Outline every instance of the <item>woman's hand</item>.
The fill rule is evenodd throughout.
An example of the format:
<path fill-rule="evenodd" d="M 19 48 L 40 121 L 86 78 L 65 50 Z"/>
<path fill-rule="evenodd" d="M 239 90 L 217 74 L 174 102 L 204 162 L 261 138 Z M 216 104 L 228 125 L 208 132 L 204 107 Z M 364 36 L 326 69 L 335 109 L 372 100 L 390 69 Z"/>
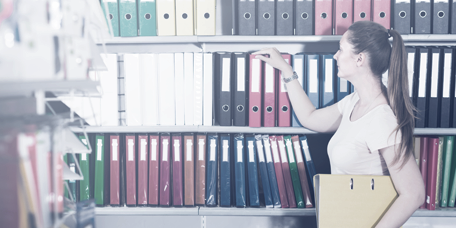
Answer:
<path fill-rule="evenodd" d="M 253 53 L 251 54 L 256 55 L 256 58 L 261 60 L 265 62 L 275 68 L 281 71 L 282 71 L 282 77 L 288 77 L 292 75 L 293 74 L 293 70 L 290 64 L 285 61 L 282 57 L 279 51 L 275 48 L 265 48 L 261 50 Z M 269 55 L 269 57 L 265 57 L 264 55 Z"/>

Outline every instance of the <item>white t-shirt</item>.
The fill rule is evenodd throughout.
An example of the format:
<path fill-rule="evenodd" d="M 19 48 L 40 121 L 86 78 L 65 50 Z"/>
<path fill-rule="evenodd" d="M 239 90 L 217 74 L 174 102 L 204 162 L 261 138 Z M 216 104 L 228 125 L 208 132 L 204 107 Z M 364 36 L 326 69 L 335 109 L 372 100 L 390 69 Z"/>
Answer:
<path fill-rule="evenodd" d="M 356 92 L 347 96 L 337 103 L 339 111 L 342 115 L 342 119 L 339 127 L 334 135 L 331 139 L 328 145 L 328 155 L 330 160 L 331 170 L 331 174 L 366 175 L 389 175 L 389 171 L 385 162 L 378 150 L 397 144 L 401 142 L 401 136 L 400 132 L 396 135 L 395 129 L 397 126 L 397 120 L 390 106 L 386 104 L 377 106 L 373 109 L 357 120 L 352 122 L 350 118 L 353 109 L 359 98 Z"/>

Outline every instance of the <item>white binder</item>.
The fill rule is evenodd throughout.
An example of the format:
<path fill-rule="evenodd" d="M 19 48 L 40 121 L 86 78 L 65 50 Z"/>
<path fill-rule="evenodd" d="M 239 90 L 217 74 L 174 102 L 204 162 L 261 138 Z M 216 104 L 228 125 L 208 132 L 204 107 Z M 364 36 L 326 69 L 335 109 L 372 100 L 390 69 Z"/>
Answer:
<path fill-rule="evenodd" d="M 194 89 L 194 78 L 193 76 L 194 70 L 193 53 L 184 53 L 184 82 L 185 80 L 184 87 L 184 103 L 185 115 L 184 113 L 185 119 L 185 125 L 194 125 L 194 102 L 195 98 Z"/>
<path fill-rule="evenodd" d="M 159 121 L 160 125 L 175 125 L 175 95 L 174 88 L 175 84 L 174 75 L 174 54 L 170 53 L 160 53 L 159 56 L 158 71 L 159 83 L 158 91 L 159 95 Z"/>
<path fill-rule="evenodd" d="M 103 90 L 103 94 L 101 100 L 101 126 L 115 126 L 119 125 L 118 106 L 118 90 L 117 92 L 118 84 L 117 56 L 117 54 L 108 54 L 106 55 L 102 54 L 101 56 L 108 70 L 99 72 L 100 76 L 100 84 Z"/>
<path fill-rule="evenodd" d="M 199 126 L 203 125 L 203 53 L 194 53 L 194 125 Z"/>
<path fill-rule="evenodd" d="M 185 110 L 184 107 L 184 58 L 183 53 L 176 53 L 174 54 L 175 60 L 175 99 L 176 121 L 176 125 L 180 125 L 180 126 L 184 125 L 184 117 L 185 119 L 184 112 Z"/>
<path fill-rule="evenodd" d="M 204 53 L 203 60 L 204 60 L 203 67 L 203 84 L 204 82 L 203 89 L 203 125 L 206 126 L 212 126 L 213 122 L 213 57 L 212 53 Z"/>
<path fill-rule="evenodd" d="M 142 124 L 145 126 L 154 126 L 158 125 L 158 86 L 157 81 L 158 77 L 157 73 L 158 54 L 140 54 L 140 64 L 141 86 L 141 98 L 140 100 L 141 104 L 141 108 Z"/>
<path fill-rule="evenodd" d="M 124 54 L 124 67 L 125 73 L 124 77 L 125 87 L 125 102 L 126 122 L 127 126 L 138 126 L 142 125 L 141 119 L 140 96 L 140 87 L 139 64 L 139 54 Z"/>

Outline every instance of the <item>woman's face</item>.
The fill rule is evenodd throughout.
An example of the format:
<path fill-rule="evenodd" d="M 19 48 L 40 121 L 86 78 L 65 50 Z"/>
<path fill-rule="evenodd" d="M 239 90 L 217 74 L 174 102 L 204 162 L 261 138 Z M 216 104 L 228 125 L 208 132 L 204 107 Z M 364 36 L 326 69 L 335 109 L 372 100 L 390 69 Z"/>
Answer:
<path fill-rule="evenodd" d="M 354 53 L 353 48 L 353 46 L 348 42 L 347 37 L 349 32 L 345 32 L 340 41 L 340 45 L 339 49 L 335 55 L 334 54 L 334 58 L 337 62 L 338 70 L 338 77 L 345 78 L 349 77 L 355 73 L 357 66 L 357 61 L 359 57 L 359 55 Z"/>

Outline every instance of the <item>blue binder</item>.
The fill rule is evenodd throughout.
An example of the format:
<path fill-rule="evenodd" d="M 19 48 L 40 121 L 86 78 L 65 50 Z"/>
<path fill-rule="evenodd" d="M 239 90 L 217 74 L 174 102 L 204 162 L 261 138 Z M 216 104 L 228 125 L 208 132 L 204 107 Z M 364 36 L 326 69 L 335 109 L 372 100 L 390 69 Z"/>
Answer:
<path fill-rule="evenodd" d="M 220 206 L 225 207 L 231 207 L 231 168 L 231 141 L 230 134 L 221 134 L 220 145 L 221 152 L 220 161 L 220 195 L 221 193 L 220 200 Z"/>
<path fill-rule="evenodd" d="M 260 171 L 260 175 L 263 189 L 264 197 L 264 201 L 267 208 L 273 208 L 273 200 L 272 198 L 268 172 L 266 165 L 266 159 L 265 157 L 263 144 L 261 135 L 255 135 L 256 144 L 257 148 L 258 159 L 258 163 Z"/>
<path fill-rule="evenodd" d="M 217 165 L 218 151 L 218 134 L 209 134 L 207 142 L 207 155 L 206 160 L 207 158 L 206 169 L 206 206 L 217 206 L 217 185 L 218 169 Z"/>
<path fill-rule="evenodd" d="M 299 138 L 301 143 L 302 151 L 304 158 L 307 170 L 307 174 L 308 174 L 311 181 L 312 186 L 314 186 L 313 181 L 313 176 L 316 175 L 316 172 L 314 164 L 311 156 L 310 153 L 307 141 L 307 137 L 305 135 L 300 137 Z"/>
<path fill-rule="evenodd" d="M 271 192 L 273 202 L 273 206 L 277 208 L 281 208 L 281 204 L 278 186 L 277 181 L 274 164 L 272 157 L 272 153 L 269 139 L 269 135 L 263 135 L 262 137 L 264 149 L 264 151 L 266 159 L 266 164 Z"/>
<path fill-rule="evenodd" d="M 235 177 L 235 199 L 236 197 L 235 203 L 236 207 L 246 207 L 246 175 L 244 159 L 245 158 L 244 153 L 244 134 L 236 134 L 234 138 L 234 157 L 235 171 L 234 169 Z"/>
<path fill-rule="evenodd" d="M 317 54 L 308 54 L 310 55 L 306 55 L 306 59 L 305 63 L 306 67 L 306 77 L 305 90 L 308 96 L 312 103 L 317 109 L 320 108 L 320 90 L 319 86 L 320 74 L 319 65 L 320 67 L 319 55 Z"/>
<path fill-rule="evenodd" d="M 299 78 L 298 79 L 298 80 L 303 88 L 305 88 L 305 82 L 304 78 L 305 74 L 305 69 L 304 54 L 294 54 L 296 55 L 292 55 L 292 63 L 293 69 L 297 74 Z M 299 121 L 295 113 L 294 114 L 294 110 L 292 110 L 292 127 L 303 127 Z"/>
<path fill-rule="evenodd" d="M 247 154 L 248 172 L 248 180 L 249 198 L 249 202 L 251 207 L 258 207 L 260 206 L 259 199 L 259 190 L 258 175 L 257 160 L 255 155 L 256 153 L 255 139 L 253 135 L 251 135 L 246 137 Z"/>

